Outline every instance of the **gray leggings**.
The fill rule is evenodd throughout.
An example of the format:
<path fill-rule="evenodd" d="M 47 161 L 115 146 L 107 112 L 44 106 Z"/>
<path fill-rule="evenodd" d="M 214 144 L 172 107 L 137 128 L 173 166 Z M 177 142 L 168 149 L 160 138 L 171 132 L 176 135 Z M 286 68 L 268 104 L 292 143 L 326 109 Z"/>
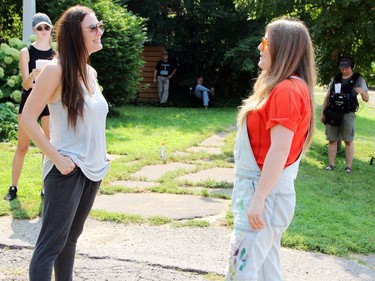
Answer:
<path fill-rule="evenodd" d="M 55 268 L 55 281 L 72 281 L 73 269 L 77 240 L 83 230 L 84 224 L 94 203 L 95 197 L 101 182 L 94 182 L 88 179 L 77 166 L 69 175 L 62 175 L 54 166 L 44 181 L 45 194 L 44 201 L 44 206 L 41 229 L 30 264 L 29 273 L 30 281 L 50 281 L 52 277 L 52 269 Z"/>

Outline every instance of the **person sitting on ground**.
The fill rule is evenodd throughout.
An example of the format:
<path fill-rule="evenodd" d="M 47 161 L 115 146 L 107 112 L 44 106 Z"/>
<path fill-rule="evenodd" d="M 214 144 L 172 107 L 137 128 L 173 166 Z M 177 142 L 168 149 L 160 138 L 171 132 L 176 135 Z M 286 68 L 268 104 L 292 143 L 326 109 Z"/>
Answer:
<path fill-rule="evenodd" d="M 202 85 L 203 83 L 203 77 L 198 77 L 197 80 L 197 85 L 195 86 L 194 93 L 195 97 L 196 97 L 203 100 L 203 105 L 207 110 L 209 103 L 210 99 L 209 98 L 209 94 L 210 92 L 213 97 L 214 93 L 214 88 L 212 88 L 210 89 Z"/>

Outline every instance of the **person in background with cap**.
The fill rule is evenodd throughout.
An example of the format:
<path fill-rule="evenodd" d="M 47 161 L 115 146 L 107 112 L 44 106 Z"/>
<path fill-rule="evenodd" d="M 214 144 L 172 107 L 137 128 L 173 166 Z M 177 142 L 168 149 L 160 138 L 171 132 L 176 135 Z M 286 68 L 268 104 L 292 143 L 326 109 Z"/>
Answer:
<path fill-rule="evenodd" d="M 354 74 L 353 70 L 355 65 L 354 58 L 343 56 L 338 59 L 338 67 L 340 70 L 340 74 L 332 78 L 328 87 L 328 91 L 323 103 L 320 119 L 320 121 L 326 124 L 326 139 L 329 141 L 328 146 L 328 152 L 329 164 L 325 169 L 328 171 L 332 171 L 335 166 L 335 160 L 337 152 L 337 144 L 340 136 L 345 143 L 345 150 L 346 160 L 345 173 L 352 173 L 352 162 L 354 154 L 355 117 L 356 108 L 352 108 L 349 112 L 343 114 L 341 126 L 335 126 L 326 122 L 325 117 L 325 112 L 329 103 L 331 93 L 341 93 L 345 86 L 347 86 L 350 82 L 354 80 Z M 352 101 L 352 103 L 358 105 L 358 94 L 360 94 L 361 98 L 364 102 L 368 102 L 369 100 L 368 88 L 365 80 L 360 76 L 356 80 L 350 94 Z M 342 80 L 340 82 L 336 79 Z"/>
<path fill-rule="evenodd" d="M 158 83 L 159 105 L 159 106 L 163 107 L 167 107 L 167 103 L 169 94 L 169 80 L 173 77 L 177 70 L 176 66 L 168 59 L 168 52 L 163 50 L 162 55 L 162 60 L 158 61 L 154 71 L 154 80 L 153 78 L 154 83 Z"/>
<path fill-rule="evenodd" d="M 30 139 L 20 122 L 21 115 L 26 101 L 33 87 L 35 80 L 39 74 L 40 69 L 36 69 L 36 60 L 41 59 L 52 59 L 55 53 L 51 46 L 51 33 L 53 26 L 49 17 L 43 13 L 36 13 L 32 19 L 32 24 L 33 32 L 37 35 L 37 40 L 29 46 L 20 50 L 19 58 L 20 70 L 22 78 L 22 95 L 18 115 L 18 142 L 15 154 L 13 159 L 12 174 L 12 183 L 7 194 L 5 195 L 4 199 L 10 201 L 17 198 L 18 184 L 25 157 L 29 149 Z M 49 111 L 47 105 L 39 116 L 44 133 L 49 139 Z M 42 188 L 41 195 L 44 195 Z"/>

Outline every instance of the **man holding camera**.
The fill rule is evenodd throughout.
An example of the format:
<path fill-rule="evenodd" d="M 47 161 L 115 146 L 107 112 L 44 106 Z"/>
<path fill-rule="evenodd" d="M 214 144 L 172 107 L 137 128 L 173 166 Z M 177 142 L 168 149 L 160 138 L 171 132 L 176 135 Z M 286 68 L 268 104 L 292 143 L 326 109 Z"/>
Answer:
<path fill-rule="evenodd" d="M 345 173 L 352 173 L 352 163 L 354 152 L 355 118 L 355 113 L 358 109 L 358 93 L 364 102 L 368 102 L 369 100 L 368 88 L 365 80 L 358 73 L 354 73 L 353 70 L 355 65 L 354 60 L 352 57 L 341 56 L 338 61 L 339 74 L 333 77 L 329 85 L 327 94 L 322 105 L 322 110 L 320 118 L 322 122 L 326 125 L 326 139 L 329 141 L 328 146 L 328 152 L 329 164 L 325 169 L 328 171 L 332 171 L 335 166 L 335 160 L 337 152 L 337 143 L 340 137 L 345 143 L 345 148 L 346 162 Z"/>

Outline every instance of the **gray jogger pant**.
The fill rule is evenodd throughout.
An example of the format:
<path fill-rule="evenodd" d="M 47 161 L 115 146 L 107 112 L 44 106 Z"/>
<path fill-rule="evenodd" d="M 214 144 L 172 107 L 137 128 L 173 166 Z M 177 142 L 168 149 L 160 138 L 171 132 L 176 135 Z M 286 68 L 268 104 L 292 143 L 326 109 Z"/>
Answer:
<path fill-rule="evenodd" d="M 167 103 L 169 94 L 169 79 L 168 77 L 158 76 L 157 78 L 158 86 L 159 102 L 162 104 Z"/>
<path fill-rule="evenodd" d="M 52 269 L 55 268 L 55 281 L 72 281 L 73 269 L 77 240 L 83 230 L 84 224 L 92 207 L 97 192 L 101 182 L 102 181 L 94 182 L 88 179 L 77 166 L 69 175 L 62 175 L 54 166 L 44 181 L 45 195 L 41 229 L 30 264 L 29 273 L 30 281 L 50 281 L 52 276 Z"/>

